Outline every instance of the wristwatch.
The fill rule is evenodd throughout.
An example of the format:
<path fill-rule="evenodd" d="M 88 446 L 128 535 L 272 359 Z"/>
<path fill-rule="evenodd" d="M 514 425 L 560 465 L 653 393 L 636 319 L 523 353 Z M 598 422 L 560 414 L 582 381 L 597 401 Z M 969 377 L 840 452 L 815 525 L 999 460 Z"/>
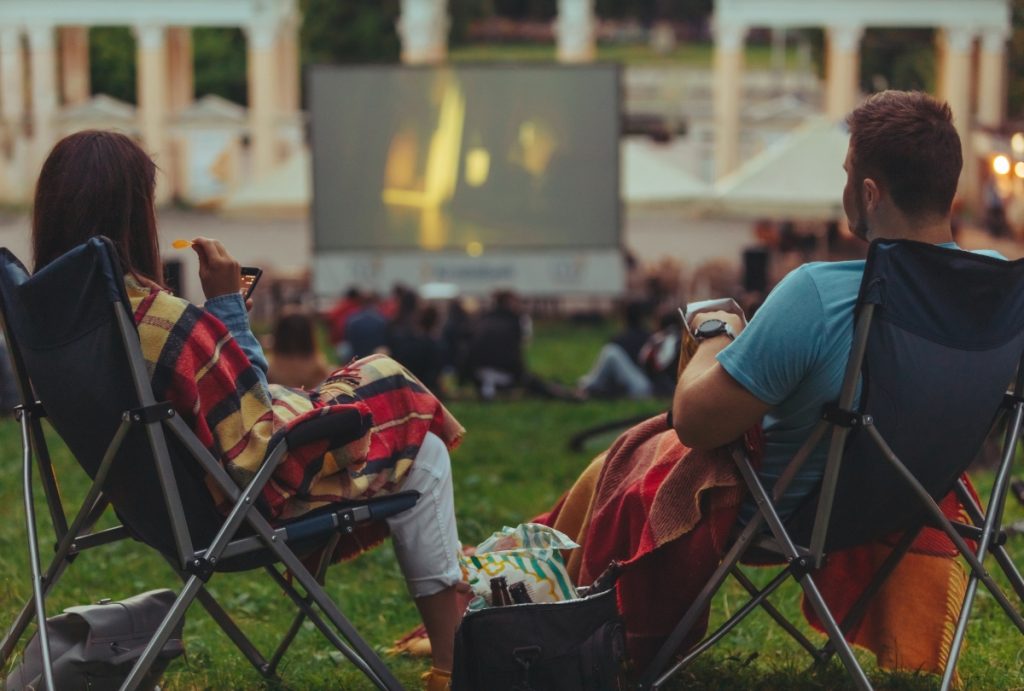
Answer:
<path fill-rule="evenodd" d="M 730 327 L 725 321 L 718 319 L 708 319 L 700 324 L 696 329 L 694 335 L 696 340 L 701 341 L 723 335 L 727 335 L 730 339 L 734 339 L 735 335 Z"/>

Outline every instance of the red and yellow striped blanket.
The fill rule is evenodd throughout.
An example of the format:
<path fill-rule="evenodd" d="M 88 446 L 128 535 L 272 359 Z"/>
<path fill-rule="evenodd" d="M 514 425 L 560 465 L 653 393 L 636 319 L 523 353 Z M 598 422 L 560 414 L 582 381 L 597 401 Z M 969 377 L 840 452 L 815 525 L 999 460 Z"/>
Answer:
<path fill-rule="evenodd" d="M 408 472 L 426 433 L 431 430 L 453 449 L 460 441 L 465 431 L 437 398 L 400 364 L 380 354 L 356 361 L 332 373 L 318 389 L 306 391 L 273 385 L 265 388 L 247 357 L 218 318 L 187 302 L 164 292 L 143 287 L 129 276 L 125 281 L 156 398 L 168 400 L 239 485 L 248 481 L 261 466 L 269 450 L 291 427 L 313 416 L 326 415 L 341 409 L 354 409 L 373 420 L 369 433 L 340 447 L 328 448 L 325 441 L 291 449 L 262 492 L 262 507 L 270 519 L 286 520 L 339 500 L 365 498 L 396 490 Z M 214 499 L 223 504 L 224 495 L 209 481 Z"/>

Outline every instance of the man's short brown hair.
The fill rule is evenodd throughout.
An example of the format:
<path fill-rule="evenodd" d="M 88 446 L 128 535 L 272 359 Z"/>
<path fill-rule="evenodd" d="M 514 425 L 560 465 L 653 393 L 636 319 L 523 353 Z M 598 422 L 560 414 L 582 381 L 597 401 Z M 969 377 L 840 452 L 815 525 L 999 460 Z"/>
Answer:
<path fill-rule="evenodd" d="M 960 138 L 952 122 L 952 114 L 948 104 L 938 101 L 925 93 L 887 90 L 873 95 L 847 117 L 852 155 L 852 177 L 858 184 L 866 178 L 872 178 L 887 192 L 900 210 L 911 216 L 949 214 L 963 164 Z"/>

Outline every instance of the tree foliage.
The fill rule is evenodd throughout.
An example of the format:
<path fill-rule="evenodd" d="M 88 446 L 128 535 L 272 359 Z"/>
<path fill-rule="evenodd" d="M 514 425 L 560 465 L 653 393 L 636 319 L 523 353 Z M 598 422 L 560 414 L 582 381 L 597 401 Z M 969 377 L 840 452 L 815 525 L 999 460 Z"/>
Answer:
<path fill-rule="evenodd" d="M 1014 0 L 1012 10 L 1012 34 L 1009 46 L 1008 75 L 1008 116 L 1012 119 L 1024 119 L 1024 0 Z"/>
<path fill-rule="evenodd" d="M 209 94 L 216 94 L 242 105 L 247 104 L 247 52 L 246 37 L 242 30 L 237 28 L 197 28 L 192 31 L 195 95 L 199 97 Z"/>
<path fill-rule="evenodd" d="M 126 27 L 95 27 L 89 31 L 90 80 L 93 93 L 103 93 L 127 102 L 134 103 L 136 99 L 136 57 L 135 41 L 130 29 Z"/>
<path fill-rule="evenodd" d="M 400 13 L 398 0 L 302 0 L 301 7 L 304 17 L 301 38 L 304 64 L 352 62 L 381 62 L 396 61 L 400 53 L 400 43 L 395 26 Z"/>

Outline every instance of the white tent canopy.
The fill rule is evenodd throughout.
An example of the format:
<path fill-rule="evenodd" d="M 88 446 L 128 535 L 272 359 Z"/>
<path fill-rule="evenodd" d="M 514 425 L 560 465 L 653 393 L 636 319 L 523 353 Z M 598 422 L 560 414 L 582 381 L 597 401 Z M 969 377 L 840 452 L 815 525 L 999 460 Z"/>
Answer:
<path fill-rule="evenodd" d="M 309 152 L 303 147 L 296 150 L 289 158 L 266 176 L 249 183 L 227 198 L 221 208 L 225 213 L 238 215 L 257 214 L 262 215 L 303 216 L 307 214 L 311 198 L 311 181 Z"/>
<path fill-rule="evenodd" d="M 843 126 L 824 119 L 813 119 L 802 125 L 716 184 L 714 210 L 718 216 L 765 217 L 816 220 L 839 219 L 843 217 L 842 196 L 846 178 L 842 166 L 845 159 L 849 137 Z"/>
<path fill-rule="evenodd" d="M 687 153 L 673 144 L 661 144 L 646 138 L 631 138 L 622 139 L 621 150 L 622 169 L 621 184 L 621 196 L 627 204 L 659 203 L 666 204 L 686 204 L 707 200 L 711 192 L 711 186 L 700 180 L 685 169 L 682 162 Z"/>

